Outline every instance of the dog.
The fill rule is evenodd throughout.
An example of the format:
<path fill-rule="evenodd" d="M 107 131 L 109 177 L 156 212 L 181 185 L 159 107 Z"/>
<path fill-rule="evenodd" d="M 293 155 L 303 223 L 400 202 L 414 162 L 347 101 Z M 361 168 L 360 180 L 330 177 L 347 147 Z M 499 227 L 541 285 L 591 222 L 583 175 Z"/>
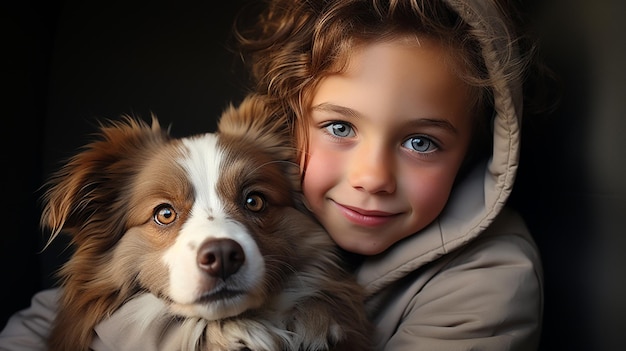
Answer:
<path fill-rule="evenodd" d="M 72 157 L 46 182 L 47 188 L 43 195 L 42 225 L 51 230 L 50 241 L 63 232 L 70 235 L 71 256 L 58 272 L 61 289 L 60 306 L 48 341 L 50 350 L 88 350 L 94 339 L 94 328 L 114 312 L 126 310 L 124 322 L 118 326 L 121 332 L 140 333 L 162 325 L 175 330 L 163 349 L 182 350 L 241 350 L 264 351 L 295 350 L 369 350 L 372 331 L 364 307 L 365 293 L 344 267 L 339 249 L 306 209 L 300 189 L 300 172 L 287 118 L 269 108 L 261 96 L 249 95 L 236 107 L 229 105 L 219 119 L 217 132 L 172 138 L 153 115 L 151 123 L 129 117 L 101 124 L 97 138 Z"/>

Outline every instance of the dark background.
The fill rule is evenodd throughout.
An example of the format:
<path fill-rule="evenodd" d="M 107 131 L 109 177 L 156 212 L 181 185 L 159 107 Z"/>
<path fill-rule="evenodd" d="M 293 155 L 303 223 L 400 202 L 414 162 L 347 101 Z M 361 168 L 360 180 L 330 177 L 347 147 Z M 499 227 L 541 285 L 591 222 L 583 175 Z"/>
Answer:
<path fill-rule="evenodd" d="M 2 110 L 2 187 L 6 195 L 2 202 L 3 226 L 0 236 L 0 329 L 12 313 L 29 305 L 32 294 L 53 284 L 53 272 L 66 257 L 61 239 L 42 252 L 47 236 L 38 228 L 40 187 L 54 169 L 89 139 L 99 120 L 130 114 L 146 118 L 155 112 L 163 125 L 170 125 L 174 137 L 215 129 L 215 119 L 229 102 L 241 100 L 246 82 L 237 56 L 228 50 L 232 21 L 243 0 L 216 3 L 208 1 L 123 1 L 35 0 L 0 4 Z M 524 1 L 542 41 L 545 56 L 562 79 L 563 97 L 557 112 L 525 123 L 519 177 L 510 203 L 522 212 L 541 250 L 545 272 L 545 316 L 541 350 L 626 350 L 626 138 L 626 20 L 626 3 L 619 0 L 540 1 Z"/>

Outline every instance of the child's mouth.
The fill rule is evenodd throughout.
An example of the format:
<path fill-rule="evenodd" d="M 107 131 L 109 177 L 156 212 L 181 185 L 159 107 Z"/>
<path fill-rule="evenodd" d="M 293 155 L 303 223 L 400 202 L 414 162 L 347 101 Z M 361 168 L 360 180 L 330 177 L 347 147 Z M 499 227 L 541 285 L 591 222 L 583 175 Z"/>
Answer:
<path fill-rule="evenodd" d="M 354 224 L 361 226 L 372 227 L 381 226 L 388 223 L 398 216 L 398 214 L 377 210 L 368 210 L 333 202 L 337 207 L 342 215 L 349 221 Z"/>

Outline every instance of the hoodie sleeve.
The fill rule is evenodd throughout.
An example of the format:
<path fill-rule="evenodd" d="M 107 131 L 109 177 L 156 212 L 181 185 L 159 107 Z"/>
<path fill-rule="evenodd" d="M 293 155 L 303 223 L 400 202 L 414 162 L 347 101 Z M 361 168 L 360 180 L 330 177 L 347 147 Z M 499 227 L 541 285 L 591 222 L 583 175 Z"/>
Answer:
<path fill-rule="evenodd" d="M 521 235 L 503 235 L 493 236 L 485 235 L 464 249 L 440 271 L 432 277 L 412 299 L 405 310 L 403 318 L 384 348 L 388 351 L 417 350 L 475 350 L 490 351 L 521 350 L 526 351 L 538 349 L 543 301 L 541 285 L 542 280 L 533 243 Z"/>
<path fill-rule="evenodd" d="M 171 350 L 180 349 L 180 345 L 188 343 L 194 344 L 202 332 L 203 323 L 195 323 L 190 327 L 182 328 L 170 318 L 166 318 L 166 306 L 158 298 L 151 294 L 143 294 L 127 303 L 119 310 L 96 326 L 93 340 L 90 349 L 97 351 L 108 351 L 139 350 L 144 351 Z M 56 313 L 61 289 L 55 288 L 36 293 L 31 302 L 31 306 L 12 315 L 4 329 L 0 333 L 0 351 L 44 351 L 48 349 L 46 344 Z M 150 322 L 141 324 L 142 318 Z"/>
<path fill-rule="evenodd" d="M 42 350 L 46 350 L 46 340 L 50 332 L 51 326 L 56 314 L 57 302 L 59 294 L 59 289 L 50 289 L 39 292 L 33 296 L 30 307 L 17 312 L 8 320 L 7 324 L 0 334 L 0 350 L 5 351 L 18 351 L 27 350 L 31 351 Z"/>

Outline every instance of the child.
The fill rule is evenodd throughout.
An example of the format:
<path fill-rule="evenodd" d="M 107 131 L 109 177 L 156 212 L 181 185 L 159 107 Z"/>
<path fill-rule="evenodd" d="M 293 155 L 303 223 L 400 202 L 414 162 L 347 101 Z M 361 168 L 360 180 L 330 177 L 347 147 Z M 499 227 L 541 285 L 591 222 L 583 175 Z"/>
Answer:
<path fill-rule="evenodd" d="M 303 190 L 310 208 L 332 237 L 344 250 L 363 256 L 363 262 L 355 270 L 359 281 L 369 292 L 368 308 L 378 329 L 378 350 L 532 350 L 538 347 L 543 307 L 542 274 L 538 251 L 522 220 L 505 205 L 514 181 L 518 159 L 522 102 L 522 79 L 529 62 L 520 55 L 521 38 L 515 37 L 514 13 L 495 0 L 445 0 L 414 1 L 345 0 L 315 1 L 269 0 L 269 9 L 254 29 L 238 31 L 258 91 L 275 99 L 296 121 L 296 136 L 302 152 Z"/>
<path fill-rule="evenodd" d="M 236 32 L 249 63 L 257 92 L 265 95 L 294 119 L 294 134 L 301 153 L 303 188 L 309 207 L 334 240 L 355 259 L 355 273 L 369 294 L 368 311 L 377 326 L 377 350 L 530 350 L 538 348 L 543 304 L 541 264 L 537 250 L 522 220 L 505 205 L 514 181 L 518 158 L 522 104 L 522 80 L 527 63 L 517 46 L 518 38 L 504 7 L 491 0 L 326 0 L 312 1 L 270 0 L 268 10 L 262 13 L 256 27 Z M 0 343 L 16 345 L 26 339 L 41 347 L 54 313 L 56 290 L 50 290 L 36 295 L 32 307 L 15 315 L 0 338 Z M 97 327 L 97 346 L 123 337 L 113 332 L 118 312 Z M 162 331 L 149 335 L 125 334 L 123 344 L 153 345 Z"/>

